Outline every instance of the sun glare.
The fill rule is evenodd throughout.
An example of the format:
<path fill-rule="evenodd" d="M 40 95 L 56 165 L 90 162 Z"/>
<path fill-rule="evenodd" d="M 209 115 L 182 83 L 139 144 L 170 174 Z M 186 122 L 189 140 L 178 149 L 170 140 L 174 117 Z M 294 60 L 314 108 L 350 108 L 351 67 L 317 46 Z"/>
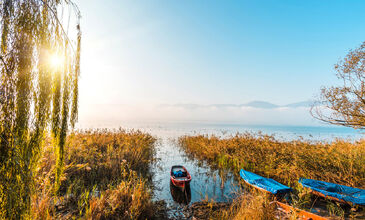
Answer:
<path fill-rule="evenodd" d="M 54 53 L 54 54 L 51 55 L 50 58 L 49 62 L 51 67 L 55 69 L 58 69 L 62 67 L 64 63 L 64 57 L 59 54 Z"/>

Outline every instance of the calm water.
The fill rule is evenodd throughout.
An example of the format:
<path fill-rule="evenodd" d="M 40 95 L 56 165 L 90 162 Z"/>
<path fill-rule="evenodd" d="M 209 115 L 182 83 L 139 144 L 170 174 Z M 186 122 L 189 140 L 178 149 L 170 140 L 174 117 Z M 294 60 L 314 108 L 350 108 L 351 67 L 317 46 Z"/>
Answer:
<path fill-rule="evenodd" d="M 190 159 L 179 147 L 177 143 L 177 137 L 184 135 L 209 134 L 219 135 L 223 137 L 235 134 L 238 132 L 260 132 L 272 135 L 279 139 L 288 140 L 302 138 L 306 140 L 321 141 L 331 141 L 337 138 L 344 138 L 351 141 L 357 140 L 361 138 L 363 134 L 350 128 L 336 127 L 316 127 L 294 126 L 250 126 L 223 124 L 203 124 L 195 123 L 165 124 L 161 123 L 147 124 L 126 124 L 122 127 L 137 129 L 150 133 L 159 139 L 156 148 L 156 155 L 159 160 L 152 167 L 154 173 L 153 182 L 155 187 L 153 200 L 164 200 L 170 210 L 170 216 L 177 218 L 184 218 L 182 211 L 187 204 L 205 199 L 220 201 L 228 201 L 234 197 L 235 192 L 239 191 L 237 184 L 232 175 L 228 174 L 223 181 L 217 170 L 212 170 L 205 164 L 195 160 Z M 170 176 L 169 172 L 172 165 L 184 165 L 188 170 L 192 177 L 190 192 L 186 194 L 181 193 L 170 186 Z"/>
<path fill-rule="evenodd" d="M 226 124 L 182 123 L 152 123 L 148 124 L 136 123 L 123 124 L 123 127 L 138 129 L 148 132 L 158 137 L 164 138 L 168 137 L 176 138 L 183 135 L 206 134 L 213 134 L 223 136 L 235 134 L 238 132 L 261 132 L 265 134 L 273 135 L 279 139 L 289 140 L 301 138 L 308 140 L 330 141 L 336 138 L 344 138 L 350 140 L 356 140 L 363 137 L 362 131 L 351 129 L 353 128 L 339 127 L 325 127 L 303 126 L 283 126 L 251 125 Z"/>
<path fill-rule="evenodd" d="M 157 146 L 157 157 L 160 160 L 152 167 L 154 174 L 153 179 L 153 183 L 155 187 L 154 192 L 154 200 L 164 200 L 170 210 L 170 216 L 182 217 L 181 211 L 184 207 L 187 204 L 205 199 L 220 201 L 229 201 L 234 196 L 234 192 L 238 190 L 232 175 L 228 175 L 223 182 L 218 173 L 218 171 L 214 171 L 204 164 L 200 164 L 196 161 L 189 159 L 185 153 L 181 151 L 177 144 L 175 139 L 169 138 L 161 138 Z M 170 186 L 170 170 L 173 165 L 184 165 L 190 173 L 192 177 L 192 180 L 190 184 L 190 192 L 186 195 L 180 192 L 180 190 Z"/>

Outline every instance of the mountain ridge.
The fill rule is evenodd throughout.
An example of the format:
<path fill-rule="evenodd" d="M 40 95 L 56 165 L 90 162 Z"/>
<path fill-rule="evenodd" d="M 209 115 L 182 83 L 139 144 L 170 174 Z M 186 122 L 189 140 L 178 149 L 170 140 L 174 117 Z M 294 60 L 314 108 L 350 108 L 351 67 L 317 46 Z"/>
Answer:
<path fill-rule="evenodd" d="M 159 106 L 164 107 L 179 107 L 192 109 L 208 107 L 224 108 L 233 107 L 249 107 L 265 109 L 272 109 L 285 107 L 290 108 L 309 107 L 313 105 L 313 101 L 304 101 L 291 103 L 283 105 L 279 105 L 271 103 L 266 101 L 255 100 L 246 103 L 240 104 L 210 104 L 206 105 L 196 104 L 185 103 L 173 104 L 163 104 Z"/>

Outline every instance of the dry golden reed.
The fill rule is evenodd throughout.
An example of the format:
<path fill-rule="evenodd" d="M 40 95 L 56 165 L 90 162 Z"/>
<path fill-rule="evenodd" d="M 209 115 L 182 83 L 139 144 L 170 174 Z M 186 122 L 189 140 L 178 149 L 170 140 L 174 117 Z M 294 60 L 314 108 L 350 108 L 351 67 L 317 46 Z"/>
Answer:
<path fill-rule="evenodd" d="M 222 138 L 215 136 L 184 136 L 179 139 L 181 146 L 191 155 L 197 158 L 208 162 L 214 167 L 228 169 L 238 176 L 240 169 L 244 169 L 266 177 L 272 178 L 284 184 L 294 186 L 301 177 L 306 178 L 311 178 L 356 187 L 365 188 L 365 141 L 361 140 L 353 143 L 342 140 L 336 140 L 330 143 L 299 140 L 287 141 L 279 141 L 272 136 L 257 134 L 244 133 L 227 138 Z"/>
<path fill-rule="evenodd" d="M 56 157 L 53 151 L 53 146 L 47 144 L 38 169 L 37 182 L 37 190 L 32 199 L 32 219 L 70 219 L 74 218 L 99 219 L 143 219 L 153 217 L 154 211 L 151 196 L 150 186 L 148 182 L 150 175 L 149 166 L 154 157 L 154 144 L 156 139 L 149 135 L 139 131 L 109 130 L 104 130 L 81 131 L 70 134 L 65 145 L 65 168 L 61 178 L 60 191 L 59 195 L 54 195 L 52 190 L 55 180 L 54 170 Z"/>

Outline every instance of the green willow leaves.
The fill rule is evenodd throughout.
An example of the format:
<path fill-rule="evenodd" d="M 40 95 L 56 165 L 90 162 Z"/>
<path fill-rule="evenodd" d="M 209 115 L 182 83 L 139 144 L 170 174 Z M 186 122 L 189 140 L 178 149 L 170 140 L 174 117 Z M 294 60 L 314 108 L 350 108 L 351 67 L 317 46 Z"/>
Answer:
<path fill-rule="evenodd" d="M 65 141 L 69 126 L 74 126 L 77 119 L 78 95 L 78 82 L 80 71 L 80 51 L 81 33 L 79 21 L 80 15 L 76 5 L 68 0 L 2 0 L 0 4 L 0 22 L 1 40 L 0 63 L 0 200 L 0 218 L 20 219 L 29 216 L 33 181 L 40 156 L 45 136 L 49 127 L 53 138 L 57 158 L 55 176 L 55 193 L 59 188 L 63 167 Z M 66 33 L 70 30 L 65 30 L 61 24 L 65 23 L 68 27 L 69 20 L 63 21 L 65 11 L 77 19 L 73 26 L 77 35 L 71 39 Z M 57 65 L 52 65 L 51 57 L 63 60 Z"/>

